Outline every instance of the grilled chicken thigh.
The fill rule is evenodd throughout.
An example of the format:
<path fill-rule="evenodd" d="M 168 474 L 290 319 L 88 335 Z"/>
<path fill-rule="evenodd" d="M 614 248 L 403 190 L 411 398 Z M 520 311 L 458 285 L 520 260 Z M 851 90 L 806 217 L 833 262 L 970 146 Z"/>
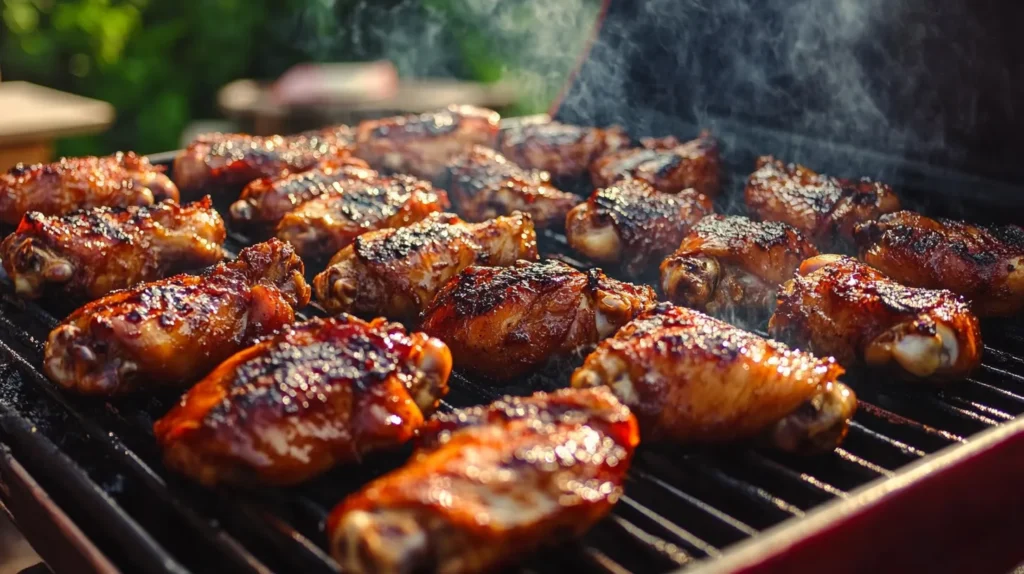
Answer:
<path fill-rule="evenodd" d="M 403 321 L 412 320 L 428 305 L 438 291 L 453 277 L 472 264 L 499 266 L 511 265 L 520 259 L 536 260 L 537 254 L 535 231 L 529 215 L 518 213 L 471 225 L 450 214 L 434 214 L 425 220 L 404 228 L 380 230 L 362 235 L 332 258 L 327 269 L 314 278 L 314 287 L 318 301 L 331 313 L 347 312 L 370 316 L 381 315 Z"/>
<path fill-rule="evenodd" d="M 648 138 L 641 141 L 642 147 L 623 149 L 609 153 L 593 161 L 590 168 L 591 178 L 595 187 L 608 187 L 623 179 L 643 179 L 661 192 L 674 193 L 691 188 L 709 197 L 716 196 L 720 188 L 720 163 L 717 141 L 706 131 L 697 139 L 683 143 L 672 137 L 657 139 Z"/>
<path fill-rule="evenodd" d="M 91 208 L 63 216 L 47 216 L 37 212 L 27 214 L 17 229 L 0 244 L 2 263 L 20 296 L 38 298 L 49 287 L 56 288 L 73 299 L 96 299 L 114 290 L 126 288 L 141 282 L 155 280 L 171 274 L 218 263 L 223 257 L 222 245 L 226 234 L 223 221 L 207 197 L 201 201 L 182 207 L 169 199 L 151 207 Z"/>
<path fill-rule="evenodd" d="M 680 305 L 716 314 L 744 308 L 753 310 L 770 308 L 774 304 L 778 286 L 792 276 L 803 260 L 818 254 L 817 249 L 794 228 L 781 222 L 756 222 L 741 216 L 714 215 L 703 218 L 682 241 L 678 249 L 661 263 L 661 288 L 671 301 Z"/>
<path fill-rule="evenodd" d="M 804 261 L 798 275 L 782 287 L 777 308 L 769 323 L 769 331 L 773 336 L 820 354 L 833 356 L 846 367 L 861 361 L 873 366 L 890 366 L 914 378 L 940 381 L 964 378 L 980 364 L 982 347 L 978 321 L 962 298 L 949 291 L 905 287 L 872 268 L 849 257 L 823 255 Z"/>
<path fill-rule="evenodd" d="M 902 284 L 917 287 L 949 289 L 969 299 L 974 312 L 982 316 L 1007 316 L 1017 314 L 1024 306 L 1024 228 L 1012 225 L 986 227 L 947 219 L 932 219 L 911 211 L 900 211 L 857 226 L 854 234 L 861 259 Z"/>
<path fill-rule="evenodd" d="M 572 377 L 572 386 L 579 389 L 608 385 L 638 418 L 644 440 L 668 440 L 686 444 L 755 439 L 785 451 L 807 454 L 832 450 L 842 441 L 857 405 L 854 393 L 837 379 L 844 371 L 832 358 L 824 359 L 757 336 L 691 309 L 662 304 L 622 328 L 616 335 L 602 342 Z"/>
<path fill-rule="evenodd" d="M 572 125 L 552 121 L 539 123 L 525 123 L 501 131 L 499 149 L 503 155 L 523 168 L 545 170 L 555 177 L 578 177 L 586 175 L 589 166 L 594 160 L 602 155 L 627 147 L 630 143 L 630 138 L 621 127 L 613 126 L 605 129 Z"/>
<path fill-rule="evenodd" d="M 443 190 L 436 189 L 429 183 L 410 176 L 398 175 L 348 181 L 342 189 L 315 198 L 303 203 L 282 218 L 276 229 L 277 238 L 290 242 L 302 257 L 317 258 L 329 256 L 351 243 L 359 236 L 368 232 L 388 228 L 402 227 L 422 220 L 432 214 L 446 210 L 450 207 L 447 195 Z"/>
<path fill-rule="evenodd" d="M 236 261 L 220 265 L 206 276 L 180 275 L 112 293 L 77 310 L 51 332 L 44 353 L 44 371 L 55 382 L 63 387 L 87 394 L 114 394 L 165 385 L 189 385 L 206 374 L 218 364 L 259 337 L 273 332 L 294 321 L 294 310 L 309 302 L 309 288 L 303 277 L 303 265 L 290 246 L 275 239 L 243 249 Z"/>
<path fill-rule="evenodd" d="M 459 213 L 469 221 L 480 221 L 518 211 L 530 214 L 536 227 L 545 228 L 564 224 L 566 213 L 580 200 L 576 195 L 561 191 L 551 184 L 549 174 L 543 171 L 522 169 L 492 149 L 481 146 L 476 146 L 466 154 L 456 157 L 448 166 L 447 185 Z"/>
<path fill-rule="evenodd" d="M 819 174 L 801 165 L 784 163 L 769 156 L 758 158 L 756 171 L 749 177 L 745 192 L 745 201 L 749 213 L 762 220 L 786 222 L 796 228 L 820 248 L 825 249 L 838 245 L 843 246 L 852 240 L 853 229 L 856 224 L 876 218 L 883 214 L 899 210 L 899 201 L 892 188 L 885 184 L 864 179 L 857 181 L 836 178 Z"/>
<path fill-rule="evenodd" d="M 406 466 L 377 479 L 333 509 L 327 523 L 331 552 L 344 571 L 352 573 L 415 572 L 433 571 L 454 574 L 493 572 L 542 546 L 581 536 L 610 511 L 622 494 L 622 487 L 638 438 L 636 419 L 605 389 L 580 390 L 567 389 L 551 394 L 538 393 L 528 398 L 506 398 L 485 407 L 476 407 L 434 417 L 421 432 L 423 444 Z"/>
<path fill-rule="evenodd" d="M 682 190 L 677 194 L 666 194 L 657 191 L 643 180 L 626 180 L 609 187 L 596 189 L 586 202 L 572 209 L 566 218 L 566 236 L 571 247 L 597 263 L 618 265 L 631 274 L 640 273 L 652 263 L 661 259 L 677 247 L 692 225 L 713 210 L 710 198 L 691 189 Z"/>
<path fill-rule="evenodd" d="M 145 206 L 166 199 L 179 200 L 179 193 L 177 188 L 160 168 L 152 166 L 147 159 L 130 152 L 101 157 L 63 158 L 56 163 L 30 165 L 18 164 L 0 176 L 0 222 L 16 226 L 25 214 L 33 211 L 48 215 L 62 215 L 86 208 L 106 206 L 112 207 Z"/>
<path fill-rule="evenodd" d="M 286 328 L 283 332 L 233 355 L 192 388 L 176 407 L 154 425 L 155 434 L 165 453 L 166 465 L 211 487 L 219 483 L 288 485 L 305 481 L 336 464 L 356 460 L 369 451 L 396 446 L 410 439 L 446 393 L 452 358 L 444 344 L 421 333 L 407 334 L 402 326 L 377 319 L 368 323 L 349 316 L 313 320 Z"/>
<path fill-rule="evenodd" d="M 521 261 L 510 267 L 468 267 L 442 289 L 423 313 L 422 330 L 447 342 L 459 369 L 501 381 L 514 378 L 537 369 L 552 357 L 563 356 L 596 343 L 655 304 L 656 296 L 652 289 L 610 279 L 597 269 L 584 273 L 556 261 L 550 260 L 538 263 Z"/>
<path fill-rule="evenodd" d="M 445 167 L 453 158 L 466 152 L 477 144 L 493 148 L 497 141 L 500 117 L 498 113 L 490 110 L 469 106 L 450 106 L 446 110 L 418 115 L 395 117 L 363 121 L 357 128 L 357 155 L 366 160 L 376 169 L 409 174 L 426 179 L 435 180 L 444 173 Z"/>

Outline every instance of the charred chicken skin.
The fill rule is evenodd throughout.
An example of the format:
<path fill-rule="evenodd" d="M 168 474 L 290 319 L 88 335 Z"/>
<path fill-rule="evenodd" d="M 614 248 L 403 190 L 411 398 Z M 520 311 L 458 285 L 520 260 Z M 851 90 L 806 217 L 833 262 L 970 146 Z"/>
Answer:
<path fill-rule="evenodd" d="M 51 332 L 44 353 L 43 371 L 57 384 L 80 393 L 109 395 L 166 385 L 183 386 L 195 382 L 224 360 L 257 338 L 273 332 L 294 321 L 294 310 L 308 303 L 310 291 L 303 277 L 303 265 L 290 246 L 275 239 L 243 249 L 236 261 L 221 264 L 206 276 L 180 275 L 112 293 L 77 310 Z"/>
<path fill-rule="evenodd" d="M 900 211 L 860 225 L 854 231 L 861 259 L 896 281 L 909 286 L 950 290 L 967 298 L 976 314 L 983 316 L 1009 316 L 1018 313 L 1024 306 L 1024 228 L 1014 225 L 986 227 L 947 219 L 932 219 L 911 211 Z"/>
<path fill-rule="evenodd" d="M 624 480 L 639 439 L 635 417 L 605 389 L 565 390 L 549 394 L 539 393 L 527 398 L 506 398 L 489 405 L 437 416 L 421 430 L 422 445 L 405 466 L 376 480 L 338 505 L 326 521 L 331 551 L 344 571 L 353 573 L 416 572 L 434 571 L 455 574 L 494 572 L 538 548 L 580 536 L 606 515 L 622 495 Z"/>
<path fill-rule="evenodd" d="M 470 225 L 451 214 L 434 214 L 425 220 L 407 227 L 370 232 L 357 238 L 353 244 L 339 251 L 331 260 L 328 268 L 314 278 L 314 288 L 318 300 L 330 314 L 347 312 L 365 316 L 384 316 L 403 321 L 414 320 L 447 282 L 469 265 L 508 266 L 521 259 L 533 260 L 537 258 L 536 235 L 529 215 L 517 213 L 510 216 Z"/>
<path fill-rule="evenodd" d="M 492 149 L 476 145 L 471 151 L 454 159 L 448 166 L 447 185 L 459 213 L 469 221 L 481 221 L 502 215 L 511 215 L 515 210 L 530 214 L 537 228 L 559 227 L 564 223 L 566 214 L 579 200 L 576 195 L 562 191 L 551 184 L 549 174 L 543 171 L 522 169 Z"/>
<path fill-rule="evenodd" d="M 641 141 L 642 147 L 623 149 L 609 153 L 593 161 L 590 168 L 591 179 L 595 187 L 608 187 L 623 179 L 641 179 L 648 182 L 657 190 L 666 193 L 677 193 L 685 189 L 691 188 L 709 197 L 716 196 L 720 188 L 720 162 L 717 141 L 706 131 L 697 139 L 683 143 L 672 137 L 657 139 L 648 138 Z"/>
<path fill-rule="evenodd" d="M 452 358 L 444 344 L 421 333 L 407 334 L 402 326 L 377 319 L 368 323 L 347 315 L 337 318 L 313 320 L 293 326 L 230 357 L 183 396 L 183 400 L 153 427 L 157 438 L 164 451 L 166 465 L 211 487 L 219 483 L 285 485 L 300 483 L 337 464 L 358 460 L 361 454 L 398 445 L 410 439 L 446 393 Z"/>
<path fill-rule="evenodd" d="M 148 206 L 165 199 L 179 200 L 179 190 L 164 173 L 162 168 L 152 166 L 147 159 L 130 152 L 101 157 L 64 158 L 55 163 L 30 165 L 18 164 L 0 176 L 0 222 L 16 226 L 25 214 L 33 211 L 48 215 L 63 215 L 79 210 L 94 207 Z"/>
<path fill-rule="evenodd" d="M 661 263 L 661 287 L 669 300 L 680 305 L 716 314 L 742 309 L 752 310 L 769 309 L 774 304 L 778 286 L 792 276 L 803 260 L 818 254 L 817 249 L 794 228 L 782 222 L 756 222 L 741 216 L 712 215 L 702 219 L 682 241 L 678 249 Z"/>
<path fill-rule="evenodd" d="M 563 356 L 588 347 L 611 335 L 620 327 L 654 305 L 657 296 L 651 288 L 622 282 L 607 277 L 598 269 L 580 272 L 560 262 L 550 260 L 538 263 L 522 261 L 511 267 L 469 267 L 444 287 L 423 314 L 422 330 L 445 341 L 450 347 L 457 365 L 464 371 L 502 382 L 536 370 L 552 357 Z"/>
<path fill-rule="evenodd" d="M 784 163 L 769 156 L 758 158 L 756 171 L 749 177 L 745 191 L 745 201 L 749 213 L 762 220 L 786 222 L 796 228 L 821 249 L 847 245 L 852 240 L 853 230 L 857 224 L 900 209 L 899 200 L 889 185 L 864 179 L 857 181 L 836 178 L 819 174 L 801 165 Z"/>
<path fill-rule="evenodd" d="M 499 145 L 500 152 L 516 164 L 525 168 L 545 170 L 555 177 L 578 177 L 586 175 L 588 168 L 593 161 L 600 156 L 629 146 L 630 138 L 621 127 L 615 126 L 604 129 L 551 122 L 529 123 L 502 130 Z"/>
<path fill-rule="evenodd" d="M 978 320 L 961 297 L 949 291 L 907 287 L 895 282 L 877 270 L 851 258 L 834 255 L 823 255 L 806 260 L 801 266 L 798 276 L 785 284 L 780 291 L 778 306 L 769 323 L 769 331 L 772 336 L 819 354 L 834 356 L 841 364 L 848 366 L 861 362 L 873 366 L 893 368 L 911 378 L 938 381 L 954 380 L 966 377 L 980 364 L 982 349 Z"/>
<path fill-rule="evenodd" d="M 684 444 L 754 440 L 788 452 L 807 454 L 831 451 L 843 440 L 857 405 L 854 393 L 837 379 L 845 371 L 832 359 L 822 359 L 753 334 L 699 312 L 663 303 L 622 328 L 616 335 L 602 342 L 572 377 L 573 388 L 607 386 L 637 415 L 644 440 L 667 440 Z"/>
<path fill-rule="evenodd" d="M 491 110 L 469 106 L 452 106 L 442 111 L 420 115 L 404 116 L 364 121 L 358 126 L 356 155 L 366 160 L 376 169 L 392 172 L 405 173 L 433 181 L 442 176 L 447 165 L 452 159 L 466 152 L 476 145 L 494 147 L 497 141 L 500 117 L 498 113 Z"/>
<path fill-rule="evenodd" d="M 566 217 L 566 236 L 570 246 L 593 261 L 621 266 L 628 274 L 639 274 L 653 262 L 658 261 L 678 247 L 692 225 L 713 211 L 711 200 L 704 195 L 691 189 L 683 190 L 677 194 L 660 193 L 644 180 L 627 180 L 593 192 L 587 201 L 573 208 Z"/>
<path fill-rule="evenodd" d="M 222 244 L 226 234 L 223 221 L 207 197 L 200 201 L 183 207 L 168 199 L 151 207 L 91 208 L 63 216 L 46 216 L 37 212 L 27 214 L 15 232 L 6 238 L 0 246 L 3 265 L 20 296 L 37 299 L 50 287 L 76 300 L 98 298 L 114 290 L 126 288 L 141 282 L 159 279 L 178 272 L 215 264 L 223 258 Z"/>
<path fill-rule="evenodd" d="M 307 201 L 283 217 L 276 229 L 277 237 L 292 244 L 301 256 L 309 258 L 327 257 L 353 242 L 358 236 L 371 231 L 389 228 L 403 227 L 422 220 L 434 213 L 442 212 L 450 207 L 447 195 L 443 190 L 436 189 L 428 182 L 407 175 L 397 175 L 392 177 L 349 180 L 342 188 Z"/>

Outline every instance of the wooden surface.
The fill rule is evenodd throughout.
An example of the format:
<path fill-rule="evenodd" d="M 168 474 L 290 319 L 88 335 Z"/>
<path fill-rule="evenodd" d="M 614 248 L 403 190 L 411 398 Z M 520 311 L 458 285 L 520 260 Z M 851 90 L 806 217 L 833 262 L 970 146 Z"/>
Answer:
<path fill-rule="evenodd" d="M 0 82 L 0 147 L 8 148 L 13 146 L 51 141 L 55 138 L 101 131 L 109 127 L 114 118 L 114 109 L 109 103 L 70 94 L 24 82 Z"/>

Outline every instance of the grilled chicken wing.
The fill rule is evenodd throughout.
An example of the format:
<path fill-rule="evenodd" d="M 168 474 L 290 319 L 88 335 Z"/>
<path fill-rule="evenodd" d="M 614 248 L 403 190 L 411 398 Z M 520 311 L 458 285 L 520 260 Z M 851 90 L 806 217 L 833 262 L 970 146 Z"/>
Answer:
<path fill-rule="evenodd" d="M 917 287 L 949 289 L 969 299 L 974 312 L 982 316 L 1006 316 L 1018 313 L 1024 306 L 1024 228 L 1014 225 L 986 227 L 947 219 L 932 219 L 911 211 L 899 211 L 858 226 L 854 234 L 861 259 L 902 284 Z"/>
<path fill-rule="evenodd" d="M 849 257 L 823 255 L 806 260 L 800 267 L 799 275 L 781 287 L 777 309 L 769 322 L 769 331 L 773 336 L 820 354 L 833 356 L 841 363 L 848 366 L 861 361 L 873 366 L 891 366 L 915 378 L 940 381 L 964 378 L 980 364 L 982 348 L 978 321 L 962 298 L 949 291 L 905 287 L 888 278 L 880 272 Z"/>
<path fill-rule="evenodd" d="M 406 226 L 422 220 L 431 214 L 444 211 L 450 207 L 447 195 L 443 190 L 436 189 L 428 182 L 406 175 L 348 181 L 344 188 L 307 201 L 283 217 L 276 229 L 277 238 L 290 242 L 303 257 L 312 258 L 326 257 L 349 245 L 359 236 L 370 231 Z"/>
<path fill-rule="evenodd" d="M 290 246 L 275 239 L 243 250 L 236 261 L 220 265 L 206 276 L 180 275 L 112 293 L 77 310 L 51 332 L 45 348 L 43 368 L 51 380 L 66 388 L 89 394 L 114 394 L 163 385 L 186 385 L 192 383 L 256 338 L 275 331 L 294 321 L 294 310 L 309 302 L 309 288 L 303 277 L 303 265 Z"/>
<path fill-rule="evenodd" d="M 347 312 L 369 316 L 381 315 L 404 321 L 413 320 L 428 305 L 438 291 L 453 277 L 472 264 L 503 266 L 511 265 L 520 259 L 535 260 L 537 256 L 535 231 L 528 215 L 518 213 L 508 216 L 469 225 L 451 214 L 435 214 L 423 221 L 403 228 L 382 230 L 362 235 L 332 258 L 327 269 L 314 278 L 314 287 L 318 301 L 331 313 Z"/>
<path fill-rule="evenodd" d="M 201 135 L 175 158 L 173 168 L 174 178 L 183 191 L 197 191 L 208 187 L 237 188 L 260 178 L 279 178 L 293 173 L 304 172 L 317 166 L 323 161 L 350 155 L 352 149 L 353 131 L 345 126 L 338 126 L 321 132 L 309 132 L 288 137 L 276 135 L 264 137 L 237 133 L 213 133 Z"/>
<path fill-rule="evenodd" d="M 586 202 L 575 207 L 566 217 L 566 236 L 571 247 L 597 263 L 619 265 L 630 274 L 640 273 L 653 262 L 659 260 L 676 248 L 693 224 L 713 210 L 711 199 L 689 188 L 673 195 L 659 192 L 642 180 L 628 180 L 609 187 L 596 189 Z"/>
<path fill-rule="evenodd" d="M 447 164 L 455 157 L 464 153 L 477 144 L 493 148 L 497 140 L 500 116 L 497 112 L 470 106 L 450 106 L 446 110 L 418 115 L 387 118 L 362 122 L 357 128 L 357 155 L 366 160 L 376 169 L 410 174 L 426 179 L 435 180 L 442 175 Z"/>
<path fill-rule="evenodd" d="M 164 173 L 162 168 L 152 166 L 147 159 L 130 152 L 101 157 L 63 158 L 56 163 L 28 165 L 19 164 L 0 176 L 0 222 L 16 226 L 25 214 L 34 211 L 47 215 L 62 215 L 85 208 L 107 206 L 111 207 L 144 206 L 166 199 L 179 200 L 179 190 Z"/>
<path fill-rule="evenodd" d="M 642 140 L 642 147 L 623 149 L 607 154 L 593 161 L 590 167 L 591 178 L 595 187 L 608 187 L 623 179 L 643 179 L 661 192 L 674 193 L 691 188 L 709 197 L 716 196 L 720 188 L 720 163 L 717 141 L 706 131 L 697 139 L 683 143 L 672 137 Z"/>
<path fill-rule="evenodd" d="M 210 486 L 222 483 L 297 484 L 337 464 L 353 461 L 370 451 L 396 446 L 410 439 L 446 393 L 452 358 L 444 344 L 421 333 L 407 334 L 402 326 L 377 319 L 368 323 L 349 316 L 313 320 L 286 328 L 283 332 L 235 354 L 193 387 L 176 407 L 154 425 L 155 434 L 165 453 L 165 464 Z"/>
<path fill-rule="evenodd" d="M 703 218 L 682 241 L 678 249 L 661 263 L 661 288 L 671 302 L 715 314 L 730 312 L 742 308 L 757 310 L 770 308 L 774 304 L 778 286 L 792 276 L 803 260 L 818 254 L 817 249 L 794 228 L 782 222 L 756 222 L 741 216 L 714 215 Z"/>
<path fill-rule="evenodd" d="M 555 177 L 579 177 L 585 175 L 590 164 L 600 156 L 629 146 L 630 138 L 621 127 L 613 126 L 604 129 L 566 124 L 551 121 L 540 123 L 528 123 L 501 130 L 499 149 L 503 155 L 524 168 L 545 170 Z"/>
<path fill-rule="evenodd" d="M 467 153 L 457 157 L 448 165 L 447 184 L 460 215 L 471 221 L 481 221 L 518 211 L 530 214 L 537 228 L 560 226 L 564 223 L 566 214 L 579 200 L 576 195 L 561 191 L 551 184 L 549 174 L 543 171 L 522 169 L 492 149 L 481 146 L 476 146 Z"/>
<path fill-rule="evenodd" d="M 252 181 L 243 190 L 239 199 L 230 206 L 230 214 L 234 223 L 255 228 L 264 228 L 276 225 L 284 216 L 303 203 L 315 198 L 341 192 L 353 182 L 376 179 L 379 175 L 362 160 L 354 157 L 344 157 L 324 161 L 317 168 L 276 179 L 263 178 Z"/>
<path fill-rule="evenodd" d="M 353 574 L 432 571 L 456 574 L 500 571 L 500 566 L 518 560 L 539 547 L 580 536 L 609 512 L 622 494 L 622 487 L 638 438 L 636 419 L 609 393 L 601 389 L 581 390 L 566 389 L 552 394 L 538 393 L 528 398 L 506 398 L 486 407 L 477 407 L 435 417 L 422 431 L 423 444 L 407 465 L 374 481 L 336 507 L 326 523 L 332 553 L 344 570 Z"/>
<path fill-rule="evenodd" d="M 182 207 L 169 199 L 151 207 L 91 208 L 63 216 L 46 216 L 37 212 L 27 214 L 17 229 L 0 244 L 2 263 L 20 296 L 38 298 L 49 287 L 58 287 L 62 293 L 74 299 L 96 299 L 114 290 L 126 288 L 141 282 L 155 280 L 171 274 L 218 263 L 223 257 L 222 245 L 226 234 L 224 224 L 208 196 L 201 201 Z"/>
<path fill-rule="evenodd" d="M 856 224 L 876 218 L 883 214 L 899 210 L 899 200 L 889 185 L 864 179 L 853 181 L 819 174 L 803 166 L 795 164 L 786 165 L 770 156 L 758 158 L 756 171 L 749 177 L 745 192 L 745 200 L 748 211 L 761 220 L 781 221 L 792 225 L 822 249 L 845 245 L 852 239 L 853 229 Z"/>
<path fill-rule="evenodd" d="M 594 344 L 654 305 L 657 296 L 652 289 L 610 279 L 597 269 L 583 273 L 557 261 L 548 260 L 540 263 L 521 261 L 510 267 L 468 267 L 441 290 L 424 312 L 421 329 L 449 344 L 459 369 L 499 381 L 505 381 L 536 370 L 552 357 L 563 356 Z"/>
<path fill-rule="evenodd" d="M 589 388 L 607 384 L 640 420 L 641 433 L 645 440 L 669 440 L 685 444 L 754 439 L 785 451 L 807 454 L 832 450 L 843 440 L 857 404 L 853 392 L 836 379 L 845 371 L 831 359 L 823 359 L 757 336 L 691 309 L 662 304 L 622 328 L 615 336 L 602 342 L 571 377 L 574 388 Z"/>

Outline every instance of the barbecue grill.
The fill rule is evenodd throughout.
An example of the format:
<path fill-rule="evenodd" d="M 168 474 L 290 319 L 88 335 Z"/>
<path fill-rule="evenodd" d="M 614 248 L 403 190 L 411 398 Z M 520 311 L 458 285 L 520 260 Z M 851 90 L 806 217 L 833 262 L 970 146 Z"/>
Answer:
<path fill-rule="evenodd" d="M 972 378 L 941 389 L 917 388 L 859 371 L 846 376 L 861 402 L 843 447 L 823 456 L 797 457 L 742 447 L 705 449 L 643 444 L 638 451 L 622 498 L 612 513 L 581 540 L 527 558 L 516 568 L 530 572 L 734 572 L 902 570 L 1004 572 L 1024 558 L 1024 494 L 1024 325 L 1016 319 L 984 323 L 985 363 Z M 241 572 L 337 572 L 338 568 L 325 551 L 324 519 L 333 505 L 371 479 L 403 463 L 409 451 L 375 454 L 297 488 L 259 490 L 205 489 L 165 471 L 150 428 L 181 394 L 174 391 L 106 400 L 63 393 L 39 371 L 43 343 L 49 330 L 71 309 L 62 301 L 27 302 L 17 298 L 6 279 L 0 286 L 0 497 L 48 564 L 56 571 Z M 722 142 L 725 186 L 722 198 L 737 197 L 758 153 L 771 153 L 844 175 L 867 174 L 894 183 L 911 208 L 986 220 L 1009 218 L 1024 199 L 1016 183 L 965 170 L 965 163 L 940 168 L 927 159 L 801 134 L 730 118 L 667 116 L 652 105 L 639 111 L 591 96 L 606 72 L 606 56 L 622 59 L 622 37 L 635 37 L 654 23 L 640 18 L 627 1 L 605 5 L 607 20 L 554 115 L 567 121 L 607 123 L 620 120 L 636 135 L 696 135 L 698 125 L 711 128 Z M 487 402 L 507 392 L 522 394 L 567 383 L 570 365 L 563 364 L 502 389 L 454 373 L 443 409 Z M 544 232 L 539 239 L 542 253 L 579 267 L 590 266 L 572 253 L 559 233 Z M 225 247 L 235 253 L 253 240 L 231 233 Z M 171 153 L 150 157 L 155 164 L 170 165 Z M 221 208 L 235 196 L 221 193 Z M 323 314 L 314 306 L 304 310 L 307 315 Z M 719 210 L 736 210 L 726 199 Z"/>

